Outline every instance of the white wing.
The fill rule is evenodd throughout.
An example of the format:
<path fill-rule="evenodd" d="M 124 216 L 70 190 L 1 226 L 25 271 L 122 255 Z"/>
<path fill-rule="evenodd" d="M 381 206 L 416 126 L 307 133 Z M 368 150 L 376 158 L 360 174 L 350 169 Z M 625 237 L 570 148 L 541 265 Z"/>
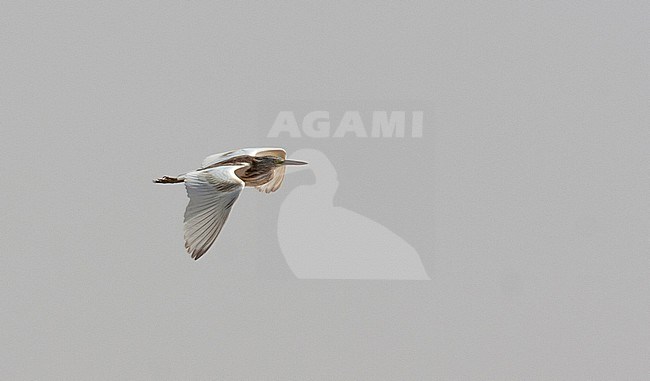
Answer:
<path fill-rule="evenodd" d="M 190 200 L 184 215 L 184 227 L 185 247 L 194 260 L 199 258 L 208 250 L 219 234 L 230 212 L 232 206 L 244 187 L 244 182 L 235 175 L 234 171 L 247 164 L 237 164 L 239 165 L 217 167 L 209 170 L 189 172 L 185 176 L 185 184 L 188 196 Z"/>
<path fill-rule="evenodd" d="M 229 159 L 238 156 L 246 155 L 251 156 L 263 156 L 264 154 L 271 155 L 281 156 L 282 158 L 286 158 L 286 152 L 281 148 L 245 148 L 212 155 L 207 157 L 203 160 L 201 168 L 205 168 L 209 166 Z"/>

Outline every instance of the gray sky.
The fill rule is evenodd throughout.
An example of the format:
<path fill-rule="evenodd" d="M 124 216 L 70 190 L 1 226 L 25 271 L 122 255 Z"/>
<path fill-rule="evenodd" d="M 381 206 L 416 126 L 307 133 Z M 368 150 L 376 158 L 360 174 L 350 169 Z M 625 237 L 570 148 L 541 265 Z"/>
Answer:
<path fill-rule="evenodd" d="M 38 2 L 11 1 L 0 4 L 0 43 L 1 209 L 0 379 L 303 379 L 642 380 L 650 373 L 650 204 L 648 171 L 650 75 L 646 2 L 465 3 L 296 3 L 184 1 Z M 290 270 L 278 242 L 278 216 L 283 200 L 300 185 L 312 184 L 319 175 L 309 171 L 289 174 L 279 192 L 268 195 L 245 189 L 216 244 L 196 263 L 183 252 L 182 217 L 187 200 L 183 186 L 152 185 L 151 179 L 195 169 L 208 154 L 249 146 L 281 146 L 291 153 L 306 147 L 324 152 L 337 171 L 338 188 L 332 204 L 381 224 L 416 250 L 431 281 L 298 280 Z M 422 138 L 267 137 L 275 116 L 285 109 L 301 117 L 312 110 L 327 110 L 337 121 L 345 111 L 420 110 L 425 114 Z M 321 253 L 306 246 L 305 254 Z"/>

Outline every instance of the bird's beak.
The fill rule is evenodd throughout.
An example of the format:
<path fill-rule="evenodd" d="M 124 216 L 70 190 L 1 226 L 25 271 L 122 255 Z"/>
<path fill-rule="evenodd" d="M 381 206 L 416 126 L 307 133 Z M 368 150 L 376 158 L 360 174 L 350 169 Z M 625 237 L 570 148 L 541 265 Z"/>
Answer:
<path fill-rule="evenodd" d="M 308 163 L 304 161 L 294 160 L 284 160 L 282 164 L 285 165 L 304 165 L 308 164 Z"/>

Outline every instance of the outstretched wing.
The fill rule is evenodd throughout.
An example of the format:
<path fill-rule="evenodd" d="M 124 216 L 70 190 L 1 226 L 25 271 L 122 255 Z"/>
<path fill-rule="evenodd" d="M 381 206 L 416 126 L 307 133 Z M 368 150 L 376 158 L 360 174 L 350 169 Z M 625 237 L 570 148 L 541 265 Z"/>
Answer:
<path fill-rule="evenodd" d="M 235 175 L 234 171 L 247 164 L 237 164 L 239 165 L 217 167 L 209 170 L 189 172 L 185 176 L 185 184 L 188 196 L 190 200 L 184 215 L 184 229 L 185 247 L 194 260 L 199 258 L 208 250 L 219 234 L 228 217 L 232 206 L 244 187 L 244 182 Z"/>
<path fill-rule="evenodd" d="M 259 156 L 272 155 L 279 156 L 285 158 L 287 153 L 281 148 L 245 148 L 212 155 L 207 157 L 203 160 L 201 168 L 206 168 L 210 166 L 238 156 Z"/>

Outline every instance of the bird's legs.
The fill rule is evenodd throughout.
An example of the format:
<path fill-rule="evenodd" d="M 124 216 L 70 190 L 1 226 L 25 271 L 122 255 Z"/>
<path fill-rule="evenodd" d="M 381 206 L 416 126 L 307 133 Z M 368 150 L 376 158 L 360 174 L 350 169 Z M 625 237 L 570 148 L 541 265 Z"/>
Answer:
<path fill-rule="evenodd" d="M 184 179 L 180 179 L 175 177 L 165 176 L 162 177 L 154 180 L 152 181 L 155 183 L 163 183 L 167 184 L 172 183 L 179 183 L 184 182 Z"/>

